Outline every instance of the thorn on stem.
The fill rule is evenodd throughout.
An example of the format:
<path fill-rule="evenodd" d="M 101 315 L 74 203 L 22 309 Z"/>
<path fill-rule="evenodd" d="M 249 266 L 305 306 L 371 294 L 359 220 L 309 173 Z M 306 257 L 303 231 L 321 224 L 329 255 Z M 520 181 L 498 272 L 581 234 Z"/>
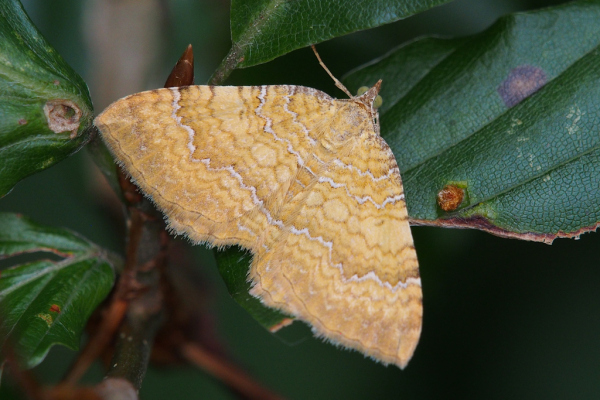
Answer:
<path fill-rule="evenodd" d="M 194 85 L 194 61 L 192 45 L 190 44 L 183 53 L 171 72 L 165 83 L 164 87 L 176 87 Z"/>

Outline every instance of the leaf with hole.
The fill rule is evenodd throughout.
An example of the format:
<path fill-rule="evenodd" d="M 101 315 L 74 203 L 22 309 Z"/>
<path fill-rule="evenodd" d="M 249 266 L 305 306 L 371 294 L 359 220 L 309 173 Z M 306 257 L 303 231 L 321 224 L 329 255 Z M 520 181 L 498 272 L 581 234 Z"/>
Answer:
<path fill-rule="evenodd" d="M 29 19 L 18 0 L 4 0 L 0 4 L 0 197 L 6 195 L 17 182 L 34 173 L 46 169 L 80 149 L 89 139 L 88 129 L 91 124 L 93 110 L 87 87 L 79 76 L 46 41 Z"/>

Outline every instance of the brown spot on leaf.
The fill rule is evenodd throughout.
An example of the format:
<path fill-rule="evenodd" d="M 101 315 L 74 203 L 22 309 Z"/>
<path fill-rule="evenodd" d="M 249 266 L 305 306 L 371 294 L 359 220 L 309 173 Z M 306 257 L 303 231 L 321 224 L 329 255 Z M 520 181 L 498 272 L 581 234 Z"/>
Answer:
<path fill-rule="evenodd" d="M 509 108 L 514 106 L 537 91 L 546 84 L 547 80 L 545 73 L 541 68 L 524 64 L 523 66 L 519 66 L 511 70 L 508 76 L 498 88 L 497 90 L 505 104 Z"/>
<path fill-rule="evenodd" d="M 60 81 L 58 80 L 54 80 L 53 83 L 55 86 L 59 86 L 60 85 Z"/>
<path fill-rule="evenodd" d="M 294 319 L 292 318 L 284 318 L 278 323 L 268 328 L 271 333 L 274 333 L 281 329 L 282 328 L 288 326 L 294 322 Z"/>
<path fill-rule="evenodd" d="M 48 122 L 48 126 L 54 133 L 71 132 L 71 138 L 73 138 L 76 134 L 80 124 L 80 120 L 82 113 L 78 106 L 70 100 L 58 99 L 47 101 L 43 108 Z"/>
<path fill-rule="evenodd" d="M 446 185 L 438 192 L 437 197 L 437 202 L 439 206 L 442 210 L 447 212 L 456 210 L 460 205 L 464 198 L 464 189 L 454 185 Z"/>
<path fill-rule="evenodd" d="M 49 311 L 59 313 L 61 312 L 61 309 L 59 305 L 55 304 L 54 304 L 50 307 Z"/>
<path fill-rule="evenodd" d="M 52 316 L 49 314 L 44 313 L 40 313 L 36 316 L 41 319 L 45 322 L 48 327 L 51 327 L 53 320 Z"/>
<path fill-rule="evenodd" d="M 22 118 L 23 119 L 19 119 L 18 124 L 20 125 L 24 125 L 28 123 L 28 121 L 27 120 Z"/>

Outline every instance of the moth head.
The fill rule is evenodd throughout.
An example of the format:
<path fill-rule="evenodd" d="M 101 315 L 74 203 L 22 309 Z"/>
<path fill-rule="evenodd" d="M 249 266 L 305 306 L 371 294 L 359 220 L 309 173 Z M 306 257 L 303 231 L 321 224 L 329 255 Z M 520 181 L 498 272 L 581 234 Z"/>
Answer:
<path fill-rule="evenodd" d="M 325 128 L 321 137 L 321 144 L 327 149 L 333 152 L 339 152 L 341 148 L 353 145 L 360 135 L 379 130 L 374 125 L 372 110 L 356 98 L 345 100 L 336 100 L 336 110 L 327 127 Z"/>
<path fill-rule="evenodd" d="M 379 92 L 381 87 L 382 80 L 380 79 L 375 85 L 370 88 L 364 87 L 359 88 L 357 97 L 352 98 L 365 106 L 370 112 L 373 116 L 375 119 L 377 115 L 377 108 L 381 105 L 382 101 L 381 96 L 379 96 Z"/>

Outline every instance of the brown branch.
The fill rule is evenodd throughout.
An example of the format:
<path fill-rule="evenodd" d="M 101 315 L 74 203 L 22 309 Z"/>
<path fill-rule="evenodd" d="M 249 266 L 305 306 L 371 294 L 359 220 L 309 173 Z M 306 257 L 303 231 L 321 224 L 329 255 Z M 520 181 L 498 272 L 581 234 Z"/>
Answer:
<path fill-rule="evenodd" d="M 63 380 L 63 383 L 75 384 L 82 377 L 89 367 L 98 356 L 103 353 L 113 339 L 114 335 L 122 321 L 128 306 L 128 302 L 123 300 L 120 295 L 118 288 L 102 318 L 100 325 L 96 331 L 96 334 L 92 336 L 83 349 Z"/>
<path fill-rule="evenodd" d="M 208 372 L 229 386 L 234 390 L 249 399 L 258 400 L 282 400 L 283 398 L 256 383 L 248 374 L 232 363 L 206 350 L 197 344 L 188 342 L 183 344 L 180 349 L 181 355 L 191 363 Z"/>
<path fill-rule="evenodd" d="M 138 400 L 138 395 L 137 391 L 129 381 L 119 378 L 107 378 L 95 387 L 94 391 L 100 396 L 102 400 Z"/>
<path fill-rule="evenodd" d="M 131 209 L 131 226 L 127 260 L 135 265 L 135 280 L 134 284 L 140 288 L 135 297 L 130 300 L 126 315 L 120 327 L 116 340 L 114 353 L 107 376 L 114 378 L 123 378 L 132 383 L 135 388 L 139 390 L 146 371 L 155 334 L 161 323 L 164 305 L 160 287 L 161 271 L 165 269 L 166 251 L 169 239 L 161 219 L 152 219 L 148 220 L 146 214 L 136 209 Z M 138 227 L 134 232 L 133 227 Z"/>
<path fill-rule="evenodd" d="M 29 370 L 24 370 L 19 367 L 17 359 L 11 346 L 6 346 L 4 350 L 7 352 L 3 367 L 4 371 L 9 370 L 14 381 L 22 391 L 26 398 L 31 399 L 42 399 L 43 393 L 43 389 Z"/>
<path fill-rule="evenodd" d="M 7 350 L 7 355 L 4 368 L 10 370 L 10 374 L 14 381 L 22 391 L 25 398 L 33 400 L 109 400 L 104 398 L 92 388 L 88 387 L 76 387 L 70 384 L 60 384 L 53 387 L 43 387 L 35 378 L 33 374 L 30 370 L 25 370 L 20 367 L 10 346 Z"/>
<path fill-rule="evenodd" d="M 128 180 L 125 174 L 120 174 L 120 182 L 125 198 L 128 203 L 129 219 L 128 246 L 127 246 L 125 271 L 130 271 L 132 279 L 124 280 L 124 286 L 131 291 L 137 291 L 129 303 L 126 314 L 116 339 L 115 350 L 107 375 L 108 378 L 123 378 L 132 384 L 135 389 L 140 389 L 149 361 L 155 336 L 163 320 L 164 304 L 161 286 L 161 280 L 164 276 L 170 239 L 166 231 L 162 217 L 152 204 L 139 193 L 136 186 Z M 184 52 L 168 77 L 165 86 L 174 86 L 193 84 L 193 52 L 191 44 Z"/>
<path fill-rule="evenodd" d="M 122 193 L 127 205 L 129 225 L 125 265 L 107 310 L 103 316 L 99 326 L 65 377 L 63 383 L 76 384 L 96 358 L 105 352 L 123 321 L 127 321 L 122 328 L 120 338 L 125 334 L 127 338 L 136 336 L 137 328 L 153 325 L 148 319 L 156 319 L 159 313 L 154 310 L 156 303 L 149 307 L 153 310 L 146 315 L 141 315 L 138 308 L 132 314 L 130 301 L 143 309 L 146 305 L 146 298 L 140 299 L 140 290 L 144 290 L 160 297 L 159 277 L 152 271 L 158 267 L 164 269 L 168 239 L 162 218 L 149 201 L 138 192 L 137 188 L 128 178 L 125 172 L 119 169 L 118 177 Z M 188 47 L 167 79 L 167 84 L 176 84 L 185 81 L 193 81 L 193 54 L 191 46 Z M 144 375 L 149 357 L 149 349 L 143 348 L 145 356 L 140 355 L 139 362 L 127 362 L 115 371 L 112 367 L 110 376 L 122 376 L 133 379 L 134 386 L 141 384 L 140 378 Z M 124 359 L 131 360 L 132 350 L 128 344 L 117 340 L 117 350 L 114 356 L 117 360 L 110 365 L 119 364 L 122 350 Z M 124 365 L 136 369 L 136 372 L 122 370 Z M 151 338 L 145 336 L 144 341 L 148 342 Z"/>

